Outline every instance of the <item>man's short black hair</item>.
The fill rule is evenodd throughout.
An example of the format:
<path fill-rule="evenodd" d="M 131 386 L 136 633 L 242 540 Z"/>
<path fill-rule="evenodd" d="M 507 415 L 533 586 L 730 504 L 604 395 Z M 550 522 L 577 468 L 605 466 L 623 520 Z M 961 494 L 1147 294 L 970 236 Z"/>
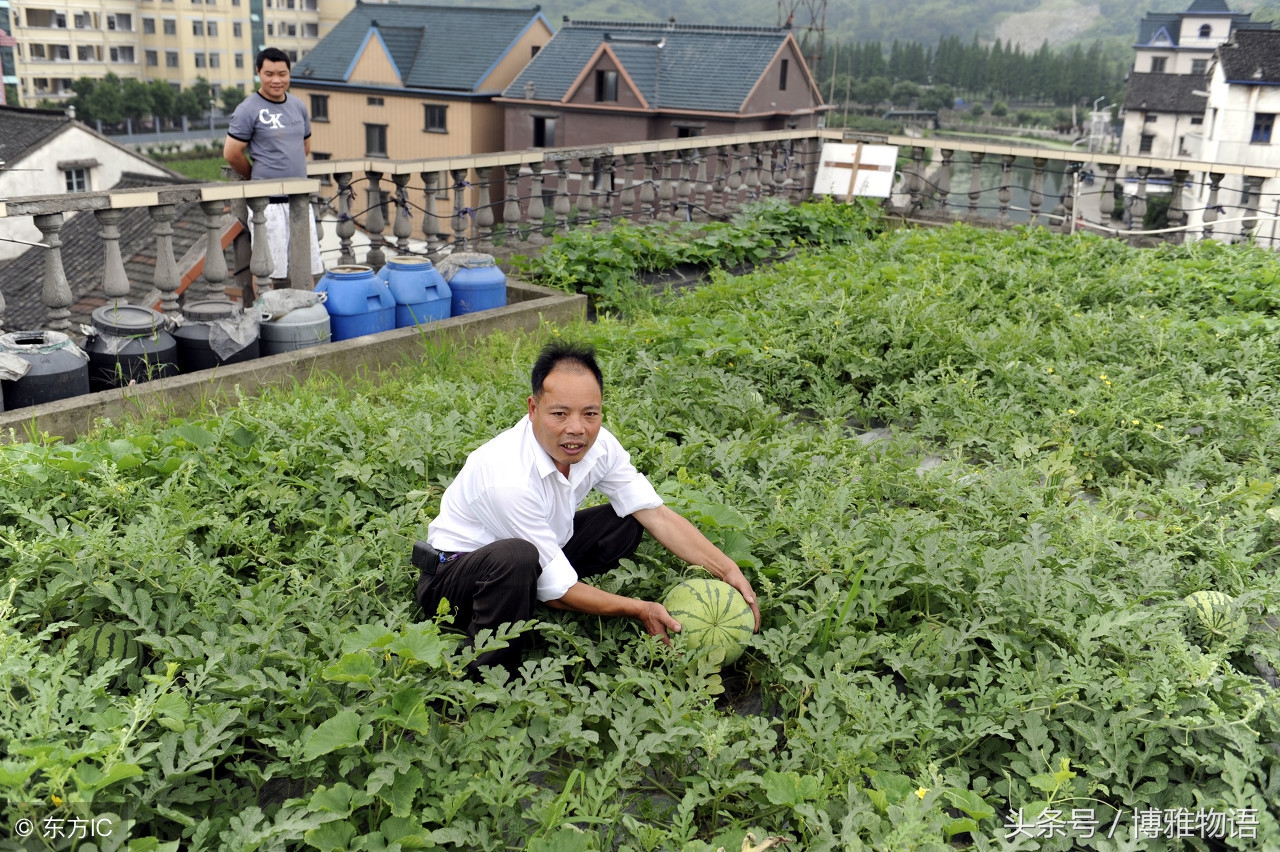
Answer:
<path fill-rule="evenodd" d="M 255 71 L 260 72 L 265 61 L 284 62 L 287 69 L 291 69 L 291 62 L 288 55 L 281 49 L 274 47 L 268 47 L 261 50 L 257 55 L 255 61 Z"/>
<path fill-rule="evenodd" d="M 591 373 L 595 377 L 603 392 L 603 379 L 602 372 L 597 362 L 594 348 L 589 345 L 563 340 L 556 340 L 544 346 L 533 366 L 531 376 L 532 393 L 536 397 L 541 395 L 545 378 L 555 367 L 563 362 L 569 362 Z"/>

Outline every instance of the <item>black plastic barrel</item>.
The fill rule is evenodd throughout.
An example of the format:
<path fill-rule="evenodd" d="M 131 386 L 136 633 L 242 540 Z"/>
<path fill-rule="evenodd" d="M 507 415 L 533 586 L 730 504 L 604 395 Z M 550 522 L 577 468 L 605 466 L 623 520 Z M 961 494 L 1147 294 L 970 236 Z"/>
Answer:
<path fill-rule="evenodd" d="M 217 333 L 212 323 L 223 320 L 234 320 L 239 322 L 244 312 L 238 305 L 226 300 L 203 300 L 189 303 L 183 306 L 182 311 L 184 322 L 172 332 L 178 346 L 178 364 L 183 373 L 213 368 L 223 364 L 238 363 L 260 357 L 259 333 L 255 323 L 246 328 L 246 342 L 243 347 L 222 358 L 210 338 Z"/>
<path fill-rule="evenodd" d="M 0 335 L 0 351 L 13 355 L 29 363 L 31 368 L 20 379 L 0 382 L 3 386 L 4 409 L 12 409 L 50 402 L 90 393 L 88 356 L 67 335 L 56 331 L 37 330 L 33 331 L 18 331 Z"/>
<path fill-rule="evenodd" d="M 105 390 L 175 375 L 180 371 L 177 361 L 177 343 L 168 330 L 164 315 L 147 307 L 119 304 L 99 307 L 92 312 L 91 320 L 95 333 L 87 338 L 85 346 L 89 356 L 89 380 L 91 391 Z"/>

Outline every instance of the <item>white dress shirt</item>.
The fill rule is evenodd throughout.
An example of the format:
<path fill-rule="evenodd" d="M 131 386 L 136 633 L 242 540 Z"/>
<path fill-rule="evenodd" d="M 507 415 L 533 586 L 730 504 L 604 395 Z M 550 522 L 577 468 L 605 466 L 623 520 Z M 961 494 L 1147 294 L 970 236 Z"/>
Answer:
<path fill-rule="evenodd" d="M 604 494 L 619 517 L 662 505 L 662 500 L 646 477 L 631 464 L 630 457 L 615 436 L 602 427 L 594 444 L 581 460 L 571 465 L 568 479 L 558 471 L 552 458 L 537 442 L 527 415 L 517 425 L 498 435 L 471 453 L 460 473 L 443 495 L 440 513 L 429 525 L 428 542 L 443 552 L 470 552 L 499 540 L 515 538 L 527 541 L 538 547 L 541 571 L 536 594 L 540 601 L 560 599 L 579 578 L 561 549 L 572 538 L 574 514 L 593 488 Z"/>

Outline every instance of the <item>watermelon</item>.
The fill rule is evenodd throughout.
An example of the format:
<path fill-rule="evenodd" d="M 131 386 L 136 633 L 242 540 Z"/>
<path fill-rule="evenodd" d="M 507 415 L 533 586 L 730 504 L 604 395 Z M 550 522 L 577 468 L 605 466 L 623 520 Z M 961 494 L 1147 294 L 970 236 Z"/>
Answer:
<path fill-rule="evenodd" d="M 113 682 L 113 687 L 126 683 L 128 672 L 141 670 L 143 662 L 142 648 L 130 634 L 118 625 L 113 623 L 103 623 L 95 626 L 81 629 L 75 634 L 81 641 L 80 653 L 86 675 L 111 660 L 121 660 L 126 662 L 126 667 L 122 669 Z"/>
<path fill-rule="evenodd" d="M 1200 626 L 1208 632 L 1217 636 L 1225 636 L 1242 631 L 1248 625 L 1244 613 L 1240 611 L 1233 597 L 1217 591 L 1206 590 L 1193 593 L 1185 597 L 1184 601 L 1191 610 Z"/>
<path fill-rule="evenodd" d="M 754 613 L 738 591 L 721 580 L 709 578 L 696 578 L 681 582 L 672 588 L 662 602 L 670 615 L 680 622 L 682 629 L 678 635 L 681 645 L 694 650 L 723 649 L 723 663 L 731 664 L 741 656 L 754 631 Z"/>

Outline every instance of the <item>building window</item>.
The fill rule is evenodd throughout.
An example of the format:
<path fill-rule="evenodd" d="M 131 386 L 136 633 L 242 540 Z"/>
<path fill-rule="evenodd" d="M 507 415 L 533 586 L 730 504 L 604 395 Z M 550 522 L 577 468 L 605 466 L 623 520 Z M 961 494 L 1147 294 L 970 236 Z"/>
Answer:
<path fill-rule="evenodd" d="M 318 4 L 317 0 L 303 0 L 302 5 L 302 9 L 305 11 L 318 11 Z"/>
<path fill-rule="evenodd" d="M 142 20 L 143 34 L 156 34 L 155 18 L 144 17 Z"/>
<path fill-rule="evenodd" d="M 1208 59 L 1194 59 L 1192 62 L 1191 73 L 1194 75 L 1198 75 L 1203 76 L 1207 71 Z"/>
<path fill-rule="evenodd" d="M 314 23 L 304 23 L 302 29 L 302 34 L 304 38 L 318 38 L 318 24 Z"/>
<path fill-rule="evenodd" d="M 217 23 L 214 21 L 207 22 L 206 31 L 208 36 L 212 37 L 216 37 L 218 33 L 217 30 Z"/>
<path fill-rule="evenodd" d="M 677 126 L 677 138 L 689 138 L 698 137 L 703 134 L 703 127 L 685 126 Z"/>
<path fill-rule="evenodd" d="M 241 52 L 236 52 L 234 62 L 235 68 L 239 69 L 243 69 L 245 67 L 244 54 Z"/>
<path fill-rule="evenodd" d="M 367 106 L 378 106 L 380 107 L 384 105 L 384 100 L 382 97 L 372 96 L 368 96 L 367 99 Z"/>
<path fill-rule="evenodd" d="M 95 57 L 94 52 L 94 47 L 89 45 L 77 45 L 77 60 L 82 62 L 89 61 L 94 61 Z"/>
<path fill-rule="evenodd" d="M 779 88 L 781 91 L 785 91 L 787 87 L 787 82 L 789 67 L 789 59 L 782 59 L 780 62 L 780 71 Z"/>
<path fill-rule="evenodd" d="M 1205 24 L 1200 27 L 1199 32 L 1199 36 L 1202 38 L 1207 38 L 1211 37 L 1212 33 L 1212 28 L 1209 24 Z"/>
<path fill-rule="evenodd" d="M 232 33 L 234 38 L 242 38 L 242 22 L 233 22 L 233 29 Z"/>
<path fill-rule="evenodd" d="M 1151 73 L 1164 73 L 1166 68 L 1166 57 L 1153 57 L 1151 61 Z"/>
<path fill-rule="evenodd" d="M 163 34 L 169 36 L 176 35 L 176 19 L 165 19 L 163 22 Z"/>
<path fill-rule="evenodd" d="M 194 55 L 194 68 L 206 68 L 206 58 L 204 52 L 196 52 Z"/>
<path fill-rule="evenodd" d="M 1153 123 L 1157 121 L 1159 116 L 1156 114 L 1147 113 L 1144 117 L 1144 123 Z"/>
<path fill-rule="evenodd" d="M 110 47 L 110 58 L 112 62 L 131 64 L 135 62 L 135 58 L 134 47 Z"/>
<path fill-rule="evenodd" d="M 1141 136 L 1139 153 L 1148 154 L 1152 152 L 1153 143 L 1155 136 L 1145 134 Z"/>
<path fill-rule="evenodd" d="M 542 148 L 551 147 L 555 145 L 557 119 L 548 117 L 534 117 L 533 147 Z"/>
<path fill-rule="evenodd" d="M 158 52 L 155 50 L 145 50 L 145 64 L 149 67 L 158 67 Z"/>
<path fill-rule="evenodd" d="M 388 127 L 383 124 L 371 124 L 365 123 L 366 147 L 365 156 L 387 157 L 386 133 Z"/>
<path fill-rule="evenodd" d="M 85 192 L 89 191 L 88 170 L 83 168 L 75 168 L 64 171 L 67 192 Z"/>
<path fill-rule="evenodd" d="M 209 61 L 209 68 L 220 68 L 220 53 L 216 52 L 211 52 L 208 57 Z"/>
<path fill-rule="evenodd" d="M 268 36 L 274 36 L 275 32 L 274 23 L 268 22 L 266 26 L 266 31 Z"/>
<path fill-rule="evenodd" d="M 1256 113 L 1251 138 L 1251 143 L 1260 143 L 1265 144 L 1271 142 L 1272 132 L 1275 118 L 1275 114 Z"/>
<path fill-rule="evenodd" d="M 204 34 L 204 22 L 197 20 L 192 22 L 192 30 L 193 36 L 202 37 Z"/>
<path fill-rule="evenodd" d="M 299 58 L 298 52 L 294 48 L 287 51 L 291 62 L 297 62 Z"/>
<path fill-rule="evenodd" d="M 618 72 L 614 70 L 606 70 L 598 69 L 595 73 L 595 102 L 616 102 L 618 98 Z"/>
<path fill-rule="evenodd" d="M 166 67 L 171 68 L 179 68 L 179 55 L 177 51 L 168 50 L 170 51 L 166 51 Z"/>
<path fill-rule="evenodd" d="M 322 95 L 312 94 L 310 97 L 310 105 L 311 119 L 314 121 L 322 121 L 326 122 L 329 120 L 328 107 L 328 95 Z"/>
<path fill-rule="evenodd" d="M 542 46 L 540 45 L 531 45 L 531 51 L 530 58 L 536 57 L 540 51 Z"/>
<path fill-rule="evenodd" d="M 70 61 L 70 45 L 51 45 L 52 57 L 55 61 Z"/>
<path fill-rule="evenodd" d="M 73 19 L 75 29 L 87 29 L 91 27 L 91 19 L 89 13 L 85 12 L 86 13 L 75 13 Z"/>
<path fill-rule="evenodd" d="M 1202 116 L 1192 117 L 1190 120 L 1190 124 L 1193 126 L 1202 126 L 1204 120 Z"/>
<path fill-rule="evenodd" d="M 447 107 L 444 105 L 428 104 L 424 104 L 424 130 L 428 132 L 437 132 L 442 133 L 447 132 L 446 115 Z"/>

